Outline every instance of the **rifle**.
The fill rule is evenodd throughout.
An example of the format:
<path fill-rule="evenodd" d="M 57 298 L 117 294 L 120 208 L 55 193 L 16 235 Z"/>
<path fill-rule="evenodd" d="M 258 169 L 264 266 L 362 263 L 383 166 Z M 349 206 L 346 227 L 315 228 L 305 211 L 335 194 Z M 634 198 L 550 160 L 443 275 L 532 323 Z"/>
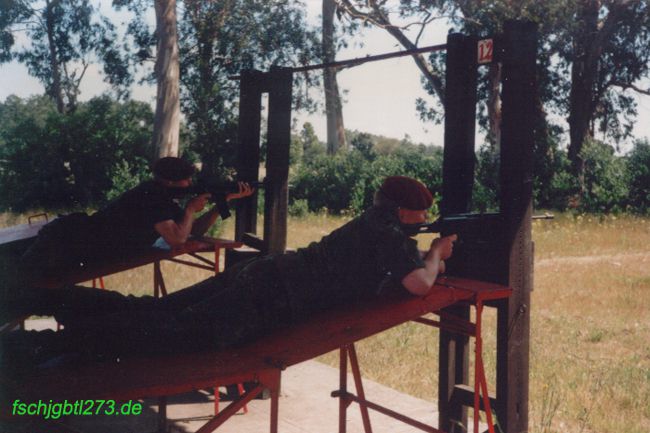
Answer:
<path fill-rule="evenodd" d="M 229 181 L 220 183 L 216 182 L 204 181 L 200 180 L 194 185 L 189 187 L 189 193 L 199 195 L 197 194 L 211 193 L 210 201 L 215 202 L 221 197 L 225 198 L 229 193 L 237 193 L 239 190 L 239 182 L 245 182 L 252 188 L 260 189 L 266 187 L 266 181 Z"/>
<path fill-rule="evenodd" d="M 238 181 L 217 182 L 213 182 L 200 179 L 197 183 L 186 187 L 170 187 L 169 190 L 174 196 L 181 197 L 188 195 L 196 195 L 210 193 L 209 201 L 215 204 L 222 219 L 228 218 L 231 214 L 226 198 L 229 193 L 237 193 L 239 189 Z M 250 181 L 246 182 L 253 188 L 264 188 L 266 185 L 266 180 L 262 181 Z"/>
<path fill-rule="evenodd" d="M 419 224 L 403 224 L 402 229 L 410 236 L 428 233 L 439 233 L 446 229 L 450 229 L 464 223 L 482 223 L 493 222 L 501 218 L 501 214 L 493 211 L 488 213 L 469 213 L 453 214 L 441 217 L 432 222 Z M 542 215 L 534 215 L 531 219 L 553 219 L 554 215 L 546 213 Z"/>
<path fill-rule="evenodd" d="M 179 196 L 194 195 L 198 195 L 207 193 L 212 194 L 208 201 L 215 203 L 221 200 L 225 200 L 226 196 L 231 193 L 237 193 L 239 189 L 238 181 L 215 182 L 202 180 L 198 180 L 197 183 L 187 187 L 169 187 L 169 191 L 173 194 Z M 253 188 L 261 189 L 265 187 L 267 182 L 265 181 L 241 181 L 249 184 Z"/>

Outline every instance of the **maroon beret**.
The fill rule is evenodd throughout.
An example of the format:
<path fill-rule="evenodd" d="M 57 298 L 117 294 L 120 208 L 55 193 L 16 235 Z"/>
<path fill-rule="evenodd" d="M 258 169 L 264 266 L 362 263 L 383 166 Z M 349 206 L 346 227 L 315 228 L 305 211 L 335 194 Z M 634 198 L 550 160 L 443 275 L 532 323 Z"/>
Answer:
<path fill-rule="evenodd" d="M 155 177 L 169 181 L 178 181 L 190 178 L 195 172 L 195 168 L 193 164 L 181 158 L 175 157 L 164 157 L 159 159 L 154 163 L 153 170 Z"/>
<path fill-rule="evenodd" d="M 392 176 L 386 178 L 380 188 L 380 190 L 387 198 L 396 203 L 399 207 L 411 210 L 425 210 L 430 208 L 433 203 L 433 199 L 432 195 L 425 185 L 413 178 L 402 176 Z"/>

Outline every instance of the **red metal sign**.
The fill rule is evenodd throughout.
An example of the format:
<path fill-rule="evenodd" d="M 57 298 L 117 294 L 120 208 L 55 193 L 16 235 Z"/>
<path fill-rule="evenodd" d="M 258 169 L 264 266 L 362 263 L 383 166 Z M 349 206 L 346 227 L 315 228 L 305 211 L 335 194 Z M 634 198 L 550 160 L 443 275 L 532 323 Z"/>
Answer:
<path fill-rule="evenodd" d="M 491 63 L 493 60 L 493 39 L 486 39 L 478 41 L 478 58 L 477 60 L 478 64 L 482 64 Z"/>

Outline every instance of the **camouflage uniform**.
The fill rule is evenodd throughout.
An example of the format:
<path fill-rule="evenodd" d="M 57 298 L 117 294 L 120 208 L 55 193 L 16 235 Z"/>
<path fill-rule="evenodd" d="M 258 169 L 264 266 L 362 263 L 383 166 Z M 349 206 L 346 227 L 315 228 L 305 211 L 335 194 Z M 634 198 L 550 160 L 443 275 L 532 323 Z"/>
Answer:
<path fill-rule="evenodd" d="M 68 349 L 83 347 L 88 351 L 112 357 L 136 353 L 188 352 L 209 349 L 218 349 L 244 343 L 277 329 L 301 322 L 316 313 L 339 306 L 359 303 L 389 290 L 405 291 L 399 282 L 411 271 L 424 266 L 415 241 L 404 234 L 394 211 L 372 208 L 320 240 L 296 251 L 254 259 L 235 265 L 219 275 L 160 299 L 127 297 L 104 291 L 77 293 L 74 289 L 66 295 L 67 303 L 64 309 L 60 303 L 55 315 L 66 327 L 57 339 L 67 341 Z M 108 302 L 82 300 L 93 294 Z M 102 310 L 104 304 L 112 311 Z"/>

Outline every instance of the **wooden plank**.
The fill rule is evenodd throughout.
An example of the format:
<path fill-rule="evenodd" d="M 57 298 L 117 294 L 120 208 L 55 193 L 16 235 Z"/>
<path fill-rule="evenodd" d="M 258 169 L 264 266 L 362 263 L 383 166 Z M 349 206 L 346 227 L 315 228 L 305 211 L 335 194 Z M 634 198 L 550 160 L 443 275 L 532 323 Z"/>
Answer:
<path fill-rule="evenodd" d="M 240 84 L 239 118 L 238 131 L 237 160 L 237 170 L 238 178 L 245 181 L 257 181 L 259 177 L 261 112 L 261 99 L 264 77 L 262 72 L 254 70 L 246 70 L 241 73 Z M 259 191 L 255 191 L 252 197 L 241 200 L 238 204 L 236 216 L 235 239 L 240 240 L 245 232 L 257 233 L 257 198 Z"/>
<path fill-rule="evenodd" d="M 513 296 L 499 304 L 498 310 L 497 349 L 497 403 L 495 407 L 500 424 L 505 433 L 516 433 L 528 430 L 529 354 L 530 312 L 530 293 L 532 286 L 533 261 L 531 232 L 534 129 L 535 111 L 537 31 L 535 23 L 510 21 L 505 24 L 502 50 L 503 74 L 502 97 L 503 101 L 500 180 L 501 196 L 500 208 L 504 219 L 505 232 L 503 237 L 508 253 L 508 263 L 501 282 L 514 288 Z"/>
<path fill-rule="evenodd" d="M 469 212 L 474 178 L 476 105 L 477 93 L 476 38 L 455 33 L 448 36 L 447 45 L 447 56 L 445 80 L 445 130 L 444 134 L 442 200 L 440 207 L 442 216 Z"/>
<path fill-rule="evenodd" d="M 477 87 L 476 46 L 474 38 L 459 34 L 449 34 L 447 42 L 447 57 L 445 81 L 445 127 L 441 216 L 469 212 L 474 176 L 474 151 Z M 451 431 L 455 422 L 467 423 L 467 412 L 465 408 L 451 399 L 456 383 L 467 383 L 469 374 L 469 340 L 467 336 L 451 333 L 442 329 L 439 342 L 439 387 L 438 391 L 439 425 L 442 430 Z M 461 257 L 448 261 L 449 272 L 464 275 L 464 262 Z M 469 307 L 457 305 L 446 311 L 460 318 L 469 319 Z M 453 233 L 448 226 L 441 232 L 443 236 Z"/>
<path fill-rule="evenodd" d="M 160 357 L 128 358 L 113 362 L 42 369 L 20 378 L 0 376 L 1 391 L 6 398 L 39 399 L 109 398 L 118 399 L 131 399 L 175 394 L 214 385 L 214 383 L 234 383 L 255 380 L 257 373 L 271 368 L 283 369 L 367 337 L 459 301 L 470 301 L 478 296 L 507 296 L 510 292 L 508 288 L 492 284 L 478 284 L 471 280 L 445 278 L 428 296 L 420 297 L 406 295 L 389 299 L 375 300 L 362 305 L 351 306 L 318 314 L 306 323 L 282 330 L 241 348 L 212 353 L 199 353 Z"/>
<path fill-rule="evenodd" d="M 456 385 L 452 395 L 452 399 L 455 403 L 463 405 L 469 407 L 473 407 L 474 403 L 474 387 L 467 385 Z M 494 394 L 489 394 L 490 403 L 491 409 L 496 403 L 496 398 Z M 485 410 L 484 402 L 482 397 L 479 402 L 481 411 Z"/>
<path fill-rule="evenodd" d="M 264 236 L 266 247 L 265 253 L 283 253 L 286 247 L 287 226 L 288 188 L 289 157 L 291 133 L 292 75 L 291 68 L 272 67 L 268 74 L 269 92 L 268 136 L 267 145 L 266 178 L 268 182 L 265 189 Z"/>

